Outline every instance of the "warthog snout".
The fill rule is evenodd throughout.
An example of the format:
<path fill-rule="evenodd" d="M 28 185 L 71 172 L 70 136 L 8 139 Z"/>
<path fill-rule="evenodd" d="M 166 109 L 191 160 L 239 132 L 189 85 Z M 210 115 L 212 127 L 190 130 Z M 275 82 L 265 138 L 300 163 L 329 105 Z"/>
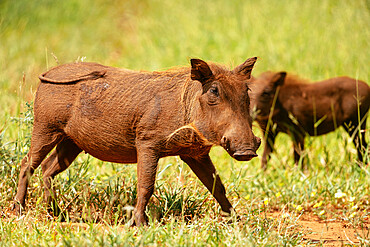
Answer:
<path fill-rule="evenodd" d="M 244 151 L 238 151 L 233 154 L 233 156 L 236 160 L 241 161 L 248 161 L 252 159 L 253 158 L 258 156 L 255 151 L 251 150 L 245 150 L 247 151 L 242 152 Z"/>
<path fill-rule="evenodd" d="M 258 149 L 261 143 L 261 139 L 255 136 L 253 136 L 251 144 L 246 147 L 242 145 L 238 146 L 236 141 L 231 141 L 231 139 L 226 137 L 227 136 L 223 136 L 221 140 L 221 146 L 234 158 L 239 161 L 248 161 L 252 159 L 253 158 L 258 156 L 256 152 Z"/>

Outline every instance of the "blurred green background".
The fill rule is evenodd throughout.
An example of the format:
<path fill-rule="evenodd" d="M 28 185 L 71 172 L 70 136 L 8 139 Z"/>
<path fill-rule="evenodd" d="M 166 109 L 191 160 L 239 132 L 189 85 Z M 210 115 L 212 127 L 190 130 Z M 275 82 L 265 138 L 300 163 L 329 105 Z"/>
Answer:
<path fill-rule="evenodd" d="M 47 0 L 30 1 L 26 0 L 1 0 L 0 5 L 0 82 L 1 98 L 0 119 L 2 123 L 8 117 L 17 113 L 19 99 L 31 101 L 38 82 L 38 75 L 49 68 L 58 64 L 73 62 L 77 60 L 93 61 L 109 65 L 138 70 L 158 70 L 181 65 L 187 66 L 189 58 L 195 57 L 226 64 L 232 66 L 243 62 L 247 57 L 256 56 L 260 57 L 254 72 L 255 76 L 264 70 L 286 70 L 313 80 L 323 79 L 334 76 L 345 75 L 369 81 L 370 54 L 369 50 L 370 28 L 369 1 L 336 1 L 332 0 L 294 1 L 282 0 L 278 1 L 222 0 L 207 1 L 189 0 L 185 1 L 133 0 L 118 1 L 88 0 L 67 0 L 63 1 Z"/>

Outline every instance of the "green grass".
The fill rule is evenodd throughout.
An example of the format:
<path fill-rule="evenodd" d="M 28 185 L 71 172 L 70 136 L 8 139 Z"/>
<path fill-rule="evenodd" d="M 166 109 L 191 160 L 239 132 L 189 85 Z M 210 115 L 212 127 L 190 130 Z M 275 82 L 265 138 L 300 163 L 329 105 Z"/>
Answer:
<path fill-rule="evenodd" d="M 280 135 L 275 142 L 277 152 L 273 154 L 266 173 L 260 169 L 260 159 L 256 158 L 249 162 L 236 162 L 219 147 L 212 149 L 211 156 L 226 187 L 227 193 L 241 219 L 237 221 L 219 216 L 219 207 L 201 183 L 184 163 L 174 157 L 160 160 L 155 193 L 148 207 L 150 226 L 145 228 L 131 228 L 127 226 L 136 197 L 136 165 L 104 163 L 87 155 L 80 155 L 68 170 L 58 176 L 55 182 L 59 205 L 68 216 L 67 224 L 59 224 L 57 219 L 51 220 L 41 199 L 43 194 L 41 171 L 37 170 L 30 183 L 27 214 L 22 218 L 8 217 L 9 207 L 16 190 L 20 161 L 28 150 L 32 124 L 32 104 L 25 104 L 33 100 L 38 81 L 37 76 L 52 66 L 77 60 L 94 61 L 108 65 L 138 70 L 160 70 L 176 66 L 187 66 L 189 58 L 196 57 L 233 66 L 252 56 L 260 57 L 253 73 L 257 75 L 266 70 L 285 70 L 315 81 L 344 74 L 370 83 L 370 46 L 370 14 L 368 1 L 284 1 L 220 1 L 157 1 L 117 1 L 89 0 L 42 1 L 6 0 L 0 3 L 0 122 L 0 246 L 18 245 L 41 246 L 160 245 L 283 246 L 295 246 L 314 243 L 306 240 L 296 221 L 304 213 L 314 214 L 323 219 L 338 219 L 366 233 L 367 238 L 358 240 L 364 245 L 369 244 L 370 234 L 361 224 L 369 221 L 370 203 L 370 167 L 358 168 L 356 161 L 356 152 L 349 137 L 342 129 L 321 137 L 306 139 L 308 172 L 303 173 L 293 165 L 292 143 L 286 135 Z M 289 213 L 290 217 L 271 218 L 270 212 Z M 340 192 L 347 194 L 341 198 L 337 198 Z M 261 132 L 255 127 L 256 134 L 261 137 Z M 85 221 L 86 225 L 71 225 Z M 262 147 L 257 154 L 262 155 Z"/>

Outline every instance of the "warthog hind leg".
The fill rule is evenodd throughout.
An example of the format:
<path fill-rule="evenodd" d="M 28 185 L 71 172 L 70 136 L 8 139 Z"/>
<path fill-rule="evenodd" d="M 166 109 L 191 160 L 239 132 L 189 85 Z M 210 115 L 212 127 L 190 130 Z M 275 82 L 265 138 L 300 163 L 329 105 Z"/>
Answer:
<path fill-rule="evenodd" d="M 33 175 L 34 171 L 41 163 L 49 152 L 61 141 L 62 137 L 61 133 L 49 133 L 41 129 L 34 126 L 34 129 L 32 134 L 30 151 L 28 153 L 23 159 L 21 163 L 21 168 L 19 176 L 19 180 L 18 184 L 17 193 L 14 199 L 13 207 L 12 208 L 17 214 L 21 214 L 21 210 L 25 207 L 25 203 L 27 192 L 28 185 L 30 177 Z"/>
<path fill-rule="evenodd" d="M 48 209 L 49 213 L 53 213 L 55 216 L 59 216 L 60 210 L 57 203 L 55 194 L 53 189 L 52 182 L 53 178 L 58 174 L 62 172 L 70 166 L 70 165 L 82 150 L 71 140 L 66 138 L 58 144 L 56 148 L 47 159 L 44 160 L 41 164 L 43 172 L 44 190 L 44 194 L 45 200 L 49 208 Z"/>

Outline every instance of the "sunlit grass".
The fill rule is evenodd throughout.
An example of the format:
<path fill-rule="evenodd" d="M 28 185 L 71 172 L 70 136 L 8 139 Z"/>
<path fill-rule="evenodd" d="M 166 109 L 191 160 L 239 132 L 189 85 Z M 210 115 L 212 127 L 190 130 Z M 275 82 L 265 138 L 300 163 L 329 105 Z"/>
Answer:
<path fill-rule="evenodd" d="M 25 102 L 32 102 L 38 81 L 37 76 L 52 66 L 77 60 L 94 61 L 108 65 L 140 70 L 158 70 L 176 66 L 187 66 L 189 58 L 196 57 L 233 66 L 252 56 L 259 56 L 254 75 L 267 70 L 285 70 L 313 80 L 318 80 L 341 75 L 346 75 L 369 82 L 369 61 L 370 18 L 367 1 L 241 1 L 237 0 L 229 1 L 111 1 L 95 0 L 39 1 L 7 0 L 0 3 L 0 177 L 0 245 L 52 246 L 57 245 L 77 246 L 100 245 L 164 245 L 277 246 L 306 244 L 302 232 L 297 226 L 297 220 L 305 214 L 314 214 L 322 220 L 341 220 L 363 232 L 365 238 L 358 240 L 364 245 L 369 244 L 370 234 L 363 224 L 369 222 L 370 200 L 369 166 L 361 168 L 357 166 L 356 150 L 346 132 L 341 129 L 324 136 L 306 139 L 306 173 L 294 166 L 291 140 L 286 134 L 279 135 L 276 141 L 276 152 L 273 153 L 266 172 L 260 169 L 260 159 L 256 158 L 249 162 L 236 162 L 220 147 L 212 149 L 211 156 L 226 187 L 227 195 L 240 217 L 240 221 L 220 216 L 220 207 L 194 174 L 178 157 L 160 159 L 155 193 L 148 207 L 150 227 L 132 228 L 128 226 L 132 208 L 136 201 L 136 165 L 104 163 L 82 153 L 68 170 L 59 175 L 55 181 L 56 193 L 59 205 L 67 217 L 67 222 L 62 224 L 48 216 L 42 199 L 43 195 L 41 169 L 37 170 L 30 183 L 27 213 L 21 218 L 9 218 L 9 208 L 16 191 L 20 161 L 28 151 L 32 119 L 31 108 Z M 255 128 L 255 134 L 261 137 L 261 132 Z"/>

